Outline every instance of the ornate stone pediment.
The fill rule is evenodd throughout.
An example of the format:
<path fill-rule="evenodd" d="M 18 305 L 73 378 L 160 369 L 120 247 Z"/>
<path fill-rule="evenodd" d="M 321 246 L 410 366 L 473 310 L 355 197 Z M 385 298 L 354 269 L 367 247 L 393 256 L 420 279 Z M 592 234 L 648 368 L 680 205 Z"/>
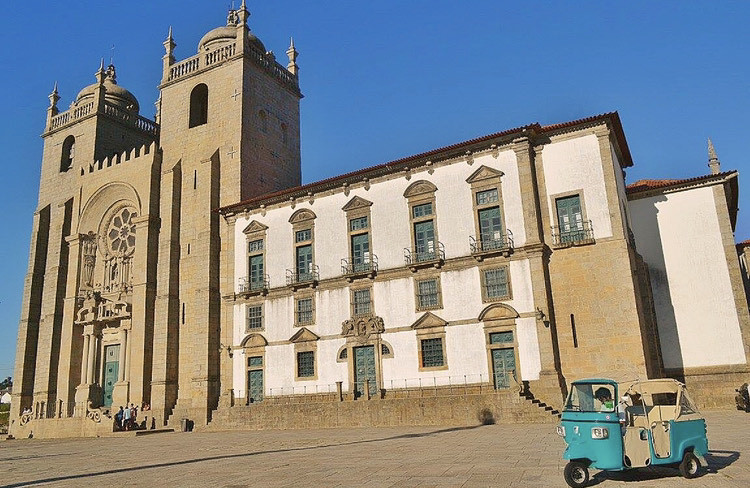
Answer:
<path fill-rule="evenodd" d="M 313 220 L 317 217 L 314 212 L 308 209 L 299 209 L 293 213 L 289 220 L 291 224 Z"/>
<path fill-rule="evenodd" d="M 82 302 L 76 315 L 76 319 L 75 323 L 79 324 L 112 322 L 131 317 L 130 310 L 130 304 L 124 301 L 118 300 L 112 300 L 102 297 L 100 292 L 87 291 L 84 297 L 78 297 Z"/>
<path fill-rule="evenodd" d="M 358 317 L 346 320 L 342 324 L 342 336 L 349 337 L 367 338 L 384 332 L 384 322 L 382 318 L 377 316 L 371 316 L 369 317 Z"/>
<path fill-rule="evenodd" d="M 265 347 L 268 343 L 266 339 L 260 334 L 251 334 L 246 336 L 240 344 L 240 346 L 244 348 Z"/>
<path fill-rule="evenodd" d="M 303 327 L 296 333 L 290 338 L 290 342 L 295 343 L 310 342 L 319 340 L 319 336 L 314 333 L 308 329 Z"/>
<path fill-rule="evenodd" d="M 505 174 L 501 171 L 482 165 L 470 176 L 466 179 L 467 183 L 472 183 L 484 180 L 493 179 L 493 178 L 498 179 Z"/>
<path fill-rule="evenodd" d="M 359 196 L 355 196 L 345 205 L 342 208 L 343 211 L 349 211 L 357 209 L 370 207 L 373 203 Z"/>
<path fill-rule="evenodd" d="M 447 321 L 446 321 L 431 312 L 427 312 L 424 314 L 411 325 L 411 329 L 418 329 L 438 327 L 443 327 L 447 325 Z"/>
<path fill-rule="evenodd" d="M 243 229 L 243 233 L 247 234 L 251 234 L 266 231 L 269 227 L 255 220 L 253 220 Z"/>
<path fill-rule="evenodd" d="M 419 180 L 409 185 L 402 196 L 407 197 L 411 197 L 428 193 L 433 193 L 437 191 L 437 187 L 432 183 L 428 181 L 424 180 Z"/>
<path fill-rule="evenodd" d="M 496 303 L 488 306 L 481 312 L 478 319 L 479 321 L 502 320 L 514 319 L 520 316 L 518 312 L 512 307 L 508 305 L 500 303 Z"/>

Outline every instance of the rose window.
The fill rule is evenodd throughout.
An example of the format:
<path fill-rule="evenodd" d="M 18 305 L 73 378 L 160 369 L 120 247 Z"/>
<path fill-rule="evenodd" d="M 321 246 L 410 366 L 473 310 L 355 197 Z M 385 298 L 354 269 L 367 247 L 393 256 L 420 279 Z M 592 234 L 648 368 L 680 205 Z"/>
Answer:
<path fill-rule="evenodd" d="M 113 254 L 124 255 L 130 254 L 134 250 L 135 244 L 135 238 L 136 228 L 132 221 L 136 217 L 136 213 L 128 208 L 124 208 L 116 213 L 109 225 L 107 232 L 107 239 L 110 249 Z"/>

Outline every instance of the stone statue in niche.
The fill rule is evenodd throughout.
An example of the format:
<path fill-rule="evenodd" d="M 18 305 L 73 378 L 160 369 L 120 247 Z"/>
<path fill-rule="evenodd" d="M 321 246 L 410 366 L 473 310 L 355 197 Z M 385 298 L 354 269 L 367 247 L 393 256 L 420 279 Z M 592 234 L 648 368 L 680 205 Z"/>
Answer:
<path fill-rule="evenodd" d="M 97 237 L 92 231 L 82 238 L 82 282 L 85 287 L 89 288 L 93 288 L 93 278 L 96 261 Z"/>

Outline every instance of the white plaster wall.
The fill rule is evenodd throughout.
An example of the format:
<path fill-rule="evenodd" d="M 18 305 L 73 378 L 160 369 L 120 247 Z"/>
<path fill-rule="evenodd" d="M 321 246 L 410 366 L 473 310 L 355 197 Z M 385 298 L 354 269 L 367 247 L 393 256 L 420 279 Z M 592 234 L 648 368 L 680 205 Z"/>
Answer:
<path fill-rule="evenodd" d="M 590 134 L 584 136 L 551 143 L 545 146 L 542 154 L 545 182 L 548 198 L 547 203 L 552 222 L 556 221 L 556 209 L 553 196 L 559 194 L 583 189 L 584 196 L 583 200 L 587 219 L 592 221 L 595 238 L 603 238 L 612 236 L 612 232 L 604 178 L 603 168 L 597 136 Z"/>
<path fill-rule="evenodd" d="M 738 317 L 711 187 L 703 187 L 636 200 L 629 202 L 637 248 L 648 265 L 650 273 L 664 362 L 667 368 L 708 366 L 724 364 L 744 364 L 745 360 Z"/>

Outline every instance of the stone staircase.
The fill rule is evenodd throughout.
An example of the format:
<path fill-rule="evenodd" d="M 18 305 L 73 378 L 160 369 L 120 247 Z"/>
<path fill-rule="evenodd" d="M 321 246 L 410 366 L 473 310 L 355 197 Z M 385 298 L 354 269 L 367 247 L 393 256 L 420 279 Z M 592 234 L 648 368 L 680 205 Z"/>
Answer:
<path fill-rule="evenodd" d="M 515 390 L 495 390 L 491 388 L 463 390 L 438 388 L 395 392 L 389 392 L 380 398 L 341 399 L 318 396 L 297 395 L 288 399 L 274 398 L 248 405 L 219 408 L 213 414 L 213 420 L 205 427 L 195 426 L 201 430 L 244 430 L 395 426 L 429 426 L 436 425 L 467 426 L 497 423 L 553 423 L 558 421 L 557 412 L 551 407 L 537 400 L 520 394 Z"/>

